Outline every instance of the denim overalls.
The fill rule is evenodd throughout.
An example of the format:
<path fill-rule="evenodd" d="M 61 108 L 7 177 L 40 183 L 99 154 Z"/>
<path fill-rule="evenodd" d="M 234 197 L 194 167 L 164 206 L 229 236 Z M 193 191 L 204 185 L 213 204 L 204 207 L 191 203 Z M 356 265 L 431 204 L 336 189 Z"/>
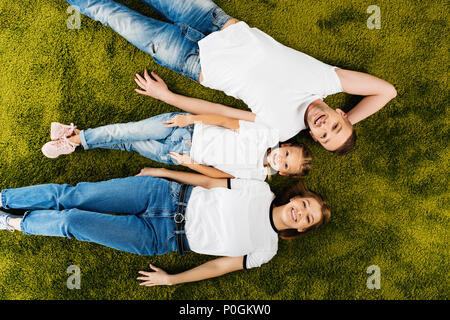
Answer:
<path fill-rule="evenodd" d="M 178 198 L 182 185 L 176 182 L 149 176 L 137 176 L 92 183 L 80 183 L 75 186 L 69 185 L 47 184 L 14 189 L 6 189 L 1 192 L 2 206 L 6 208 L 27 210 L 21 223 L 21 228 L 24 234 L 31 235 L 57 236 L 70 238 L 97 243 L 111 248 L 143 255 L 158 255 L 168 253 L 177 250 L 175 234 L 176 226 L 174 219 L 178 206 Z M 192 186 L 188 186 L 185 203 L 189 201 Z M 189 251 L 189 247 L 185 236 L 186 247 Z"/>

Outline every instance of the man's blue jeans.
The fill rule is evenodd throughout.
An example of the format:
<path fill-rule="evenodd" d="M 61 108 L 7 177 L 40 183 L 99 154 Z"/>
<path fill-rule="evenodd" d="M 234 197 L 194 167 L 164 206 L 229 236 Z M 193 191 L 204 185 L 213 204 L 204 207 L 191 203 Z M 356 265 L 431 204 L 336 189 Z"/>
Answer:
<path fill-rule="evenodd" d="M 69 185 L 47 184 L 14 189 L 6 189 L 1 192 L 2 205 L 5 208 L 30 210 L 25 214 L 21 223 L 21 228 L 24 234 L 31 235 L 58 236 L 77 239 L 96 243 L 119 250 L 145 255 L 159 255 L 177 250 L 175 233 L 176 229 L 174 219 L 178 206 L 178 200 L 181 187 L 179 183 L 163 179 L 146 176 L 138 176 L 93 183 L 80 183 L 75 186 Z M 192 186 L 190 186 L 184 202 L 188 202 Z M 190 249 L 185 236 L 186 249 Z"/>
<path fill-rule="evenodd" d="M 200 71 L 199 48 L 197 42 L 212 32 L 220 30 L 231 17 L 210 0 L 141 0 L 172 23 L 167 23 L 147 17 L 121 4 L 111 0 L 65 0 L 81 13 L 108 26 L 138 48 L 152 56 L 157 63 L 198 82 Z"/>
<path fill-rule="evenodd" d="M 182 113 L 165 113 L 141 121 L 115 124 L 80 131 L 80 140 L 85 150 L 95 148 L 115 149 L 120 150 L 137 152 L 143 156 L 162 163 L 178 165 L 167 154 L 172 151 L 182 154 L 189 154 L 191 148 L 193 129 L 193 125 L 185 127 L 173 127 L 167 128 L 163 122 L 172 118 L 176 115 Z"/>

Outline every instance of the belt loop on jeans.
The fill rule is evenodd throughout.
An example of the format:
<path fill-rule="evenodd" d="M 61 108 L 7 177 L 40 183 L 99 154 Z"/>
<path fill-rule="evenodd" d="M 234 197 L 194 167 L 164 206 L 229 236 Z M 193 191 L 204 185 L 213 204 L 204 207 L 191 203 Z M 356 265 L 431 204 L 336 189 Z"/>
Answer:
<path fill-rule="evenodd" d="M 182 256 L 186 250 L 184 238 L 185 232 L 184 233 L 185 219 L 185 209 L 187 205 L 185 201 L 186 196 L 189 184 L 182 184 L 180 191 L 179 198 L 177 204 L 178 206 L 176 215 L 174 216 L 174 220 L 176 224 L 176 235 L 175 233 L 176 238 L 177 246 L 179 254 Z"/>

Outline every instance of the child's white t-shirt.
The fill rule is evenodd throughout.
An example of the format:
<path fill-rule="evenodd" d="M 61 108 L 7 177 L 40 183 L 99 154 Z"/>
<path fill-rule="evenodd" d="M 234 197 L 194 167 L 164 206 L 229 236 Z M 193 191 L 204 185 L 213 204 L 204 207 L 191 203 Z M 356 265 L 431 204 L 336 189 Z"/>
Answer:
<path fill-rule="evenodd" d="M 273 148 L 278 144 L 279 140 L 278 130 L 269 127 L 261 123 L 255 123 L 239 120 L 239 131 L 230 130 L 226 128 L 198 123 L 194 125 L 190 155 L 194 162 L 214 167 L 231 175 L 236 178 L 248 179 L 252 179 L 264 181 L 267 175 L 267 167 L 264 166 L 264 159 L 268 148 Z"/>
<path fill-rule="evenodd" d="M 220 31 L 214 32 L 204 38 L 198 42 L 201 67 L 203 75 L 202 85 L 214 89 L 223 91 L 228 95 L 244 101 L 256 116 L 255 122 L 261 121 L 272 127 L 279 130 L 280 141 L 285 141 L 296 135 L 300 131 L 306 128 L 304 117 L 307 108 L 311 102 L 342 91 L 342 86 L 333 66 L 328 65 L 312 57 L 281 44 L 268 35 L 256 28 L 251 28 L 244 22 L 239 22 Z"/>

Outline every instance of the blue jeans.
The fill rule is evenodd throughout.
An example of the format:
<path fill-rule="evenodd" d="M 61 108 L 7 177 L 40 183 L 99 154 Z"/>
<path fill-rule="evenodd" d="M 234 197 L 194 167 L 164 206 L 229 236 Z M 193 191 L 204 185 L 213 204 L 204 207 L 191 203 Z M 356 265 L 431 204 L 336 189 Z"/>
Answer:
<path fill-rule="evenodd" d="M 193 129 L 193 125 L 185 127 L 174 127 L 166 128 L 163 121 L 171 119 L 174 116 L 182 113 L 165 113 L 141 121 L 108 125 L 80 131 L 80 140 L 85 150 L 95 148 L 115 149 L 120 150 L 137 152 L 143 156 L 162 163 L 178 165 L 167 154 L 172 151 L 182 154 L 189 154 L 191 148 Z"/>
<path fill-rule="evenodd" d="M 95 243 L 123 251 L 146 255 L 159 255 L 177 250 L 175 232 L 176 226 L 173 218 L 177 211 L 179 194 L 181 187 L 179 183 L 163 179 L 146 176 L 138 176 L 93 183 L 80 183 L 75 186 L 69 185 L 47 184 L 14 189 L 6 189 L 1 192 L 2 204 L 4 208 L 29 210 L 25 214 L 21 223 L 23 234 L 66 237 Z M 192 189 L 190 185 L 184 202 L 187 203 Z"/>
<path fill-rule="evenodd" d="M 136 47 L 152 56 L 157 63 L 191 79 L 198 81 L 200 73 L 200 67 L 199 50 L 197 42 L 212 32 L 220 30 L 231 17 L 210 0 L 141 0 L 172 23 L 167 23 L 147 17 L 120 4 L 111 0 L 65 0 L 81 13 L 110 27 Z"/>

